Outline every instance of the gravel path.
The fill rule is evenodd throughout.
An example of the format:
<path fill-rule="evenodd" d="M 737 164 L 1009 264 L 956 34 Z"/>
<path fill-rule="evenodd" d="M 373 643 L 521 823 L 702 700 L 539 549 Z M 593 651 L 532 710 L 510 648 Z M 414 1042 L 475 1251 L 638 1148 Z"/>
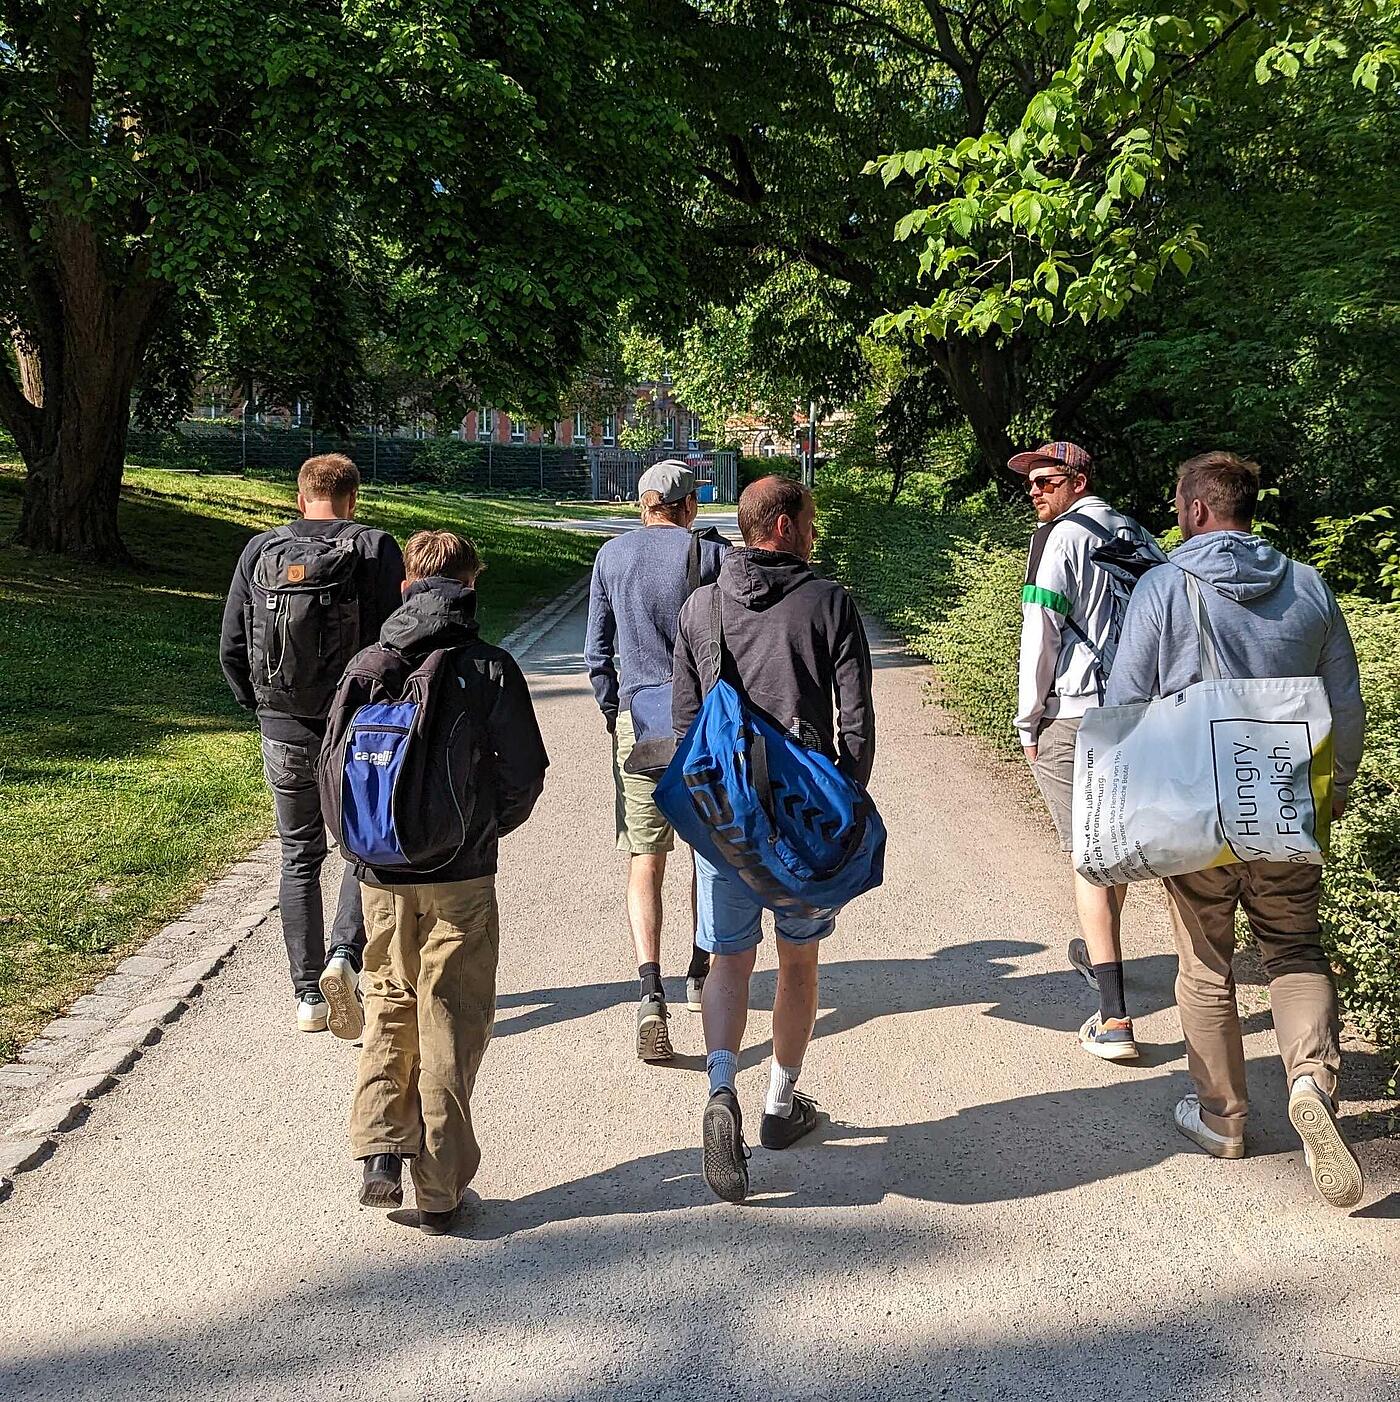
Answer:
<path fill-rule="evenodd" d="M 613 853 L 607 743 L 581 671 L 582 608 L 574 608 L 524 658 L 554 764 L 538 816 L 503 849 L 501 1010 L 474 1107 L 486 1152 L 475 1204 L 456 1237 L 424 1238 L 410 1209 L 388 1216 L 359 1208 L 344 1135 L 354 1050 L 327 1037 L 296 1034 L 276 918 L 243 942 L 197 1004 L 0 1210 L 0 1396 L 6 1399 L 311 1397 L 540 1399 L 743 1398 L 1375 1398 L 1400 1396 L 1400 1179 L 1393 1140 L 1361 1145 L 1371 1182 L 1362 1210 L 1348 1218 L 1313 1199 L 1283 1110 L 1284 1088 L 1262 1017 L 1251 1017 L 1252 1157 L 1226 1165 L 1189 1151 L 1169 1122 L 1185 1080 L 1164 913 L 1151 895 L 1129 902 L 1129 984 L 1148 1056 L 1131 1070 L 1082 1056 L 1069 1035 L 1087 1013 L 1086 991 L 1062 962 L 1072 919 L 1065 871 L 1013 768 L 989 759 L 921 699 L 926 672 L 877 639 L 881 754 L 874 787 L 891 831 L 888 884 L 855 905 L 828 946 L 818 1027 L 802 1083 L 833 1116 L 817 1139 L 783 1155 L 753 1151 L 754 1198 L 741 1209 L 712 1202 L 698 1176 L 698 1120 L 704 1093 L 699 1018 L 677 1011 L 675 1066 L 643 1067 L 631 1055 L 635 985 L 621 908 L 622 860 Z M 759 1114 L 773 982 L 771 943 L 765 946 L 739 1091 L 749 1117 Z M 671 926 L 668 973 L 680 974 L 682 937 Z"/>

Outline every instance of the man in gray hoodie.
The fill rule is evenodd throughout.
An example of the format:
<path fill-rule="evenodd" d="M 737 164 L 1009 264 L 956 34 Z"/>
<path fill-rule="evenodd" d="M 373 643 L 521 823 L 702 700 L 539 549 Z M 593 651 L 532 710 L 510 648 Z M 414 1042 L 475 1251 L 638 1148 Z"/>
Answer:
<path fill-rule="evenodd" d="M 1351 1207 L 1363 1193 L 1362 1173 L 1336 1123 L 1335 1098 L 1339 1061 L 1337 996 L 1318 926 L 1321 867 L 1252 860 L 1169 879 L 1165 881 L 1179 956 L 1177 998 L 1195 1091 L 1176 1106 L 1176 1127 L 1201 1147 L 1219 1158 L 1242 1158 L 1247 1107 L 1245 1064 L 1232 972 L 1236 907 L 1242 905 L 1255 933 L 1267 978 L 1279 1047 L 1290 1085 L 1289 1112 L 1318 1192 L 1334 1206 Z M 1250 531 L 1260 485 L 1258 465 L 1221 451 L 1189 459 L 1179 469 L 1175 506 L 1184 541 L 1167 564 L 1149 571 L 1132 595 L 1104 704 L 1121 705 L 1172 694 L 1200 681 L 1199 637 L 1186 587 L 1187 572 L 1201 582 L 1204 604 L 1224 673 L 1235 678 L 1322 677 L 1332 712 L 1335 763 L 1333 816 L 1340 819 L 1361 758 L 1365 714 L 1355 653 L 1344 616 L 1318 571 L 1290 559 Z"/>

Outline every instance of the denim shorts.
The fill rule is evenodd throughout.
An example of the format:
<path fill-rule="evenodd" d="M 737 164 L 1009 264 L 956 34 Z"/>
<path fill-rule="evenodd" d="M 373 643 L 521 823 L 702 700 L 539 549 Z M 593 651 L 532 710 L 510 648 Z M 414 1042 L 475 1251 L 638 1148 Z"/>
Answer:
<path fill-rule="evenodd" d="M 765 908 L 739 877 L 726 867 L 717 867 L 696 850 L 694 857 L 697 885 L 697 925 L 695 944 L 713 954 L 736 954 L 755 948 L 762 940 L 762 918 Z M 802 917 L 773 911 L 777 938 L 797 943 L 806 943 L 822 939 L 834 932 L 837 912 L 831 909 L 816 916 Z"/>

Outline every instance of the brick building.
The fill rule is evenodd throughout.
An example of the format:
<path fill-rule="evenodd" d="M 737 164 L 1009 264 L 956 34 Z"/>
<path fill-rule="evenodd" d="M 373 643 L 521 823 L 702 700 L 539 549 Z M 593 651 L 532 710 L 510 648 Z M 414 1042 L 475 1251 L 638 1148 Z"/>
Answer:
<path fill-rule="evenodd" d="M 676 401 L 667 382 L 644 382 L 628 389 L 622 406 L 599 420 L 586 409 L 577 409 L 560 419 L 542 424 L 486 405 L 467 412 L 460 425 L 460 436 L 464 441 L 506 444 L 550 444 L 585 447 L 618 447 L 622 428 L 634 413 L 638 398 L 649 400 L 661 430 L 659 446 L 684 451 L 703 447 L 699 414 Z"/>

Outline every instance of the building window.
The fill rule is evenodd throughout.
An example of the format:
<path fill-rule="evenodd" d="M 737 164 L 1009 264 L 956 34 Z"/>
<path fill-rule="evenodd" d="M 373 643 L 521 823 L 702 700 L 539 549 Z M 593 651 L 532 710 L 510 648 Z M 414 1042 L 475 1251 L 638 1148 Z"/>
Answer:
<path fill-rule="evenodd" d="M 477 421 L 477 437 L 479 441 L 489 441 L 494 437 L 495 427 L 495 413 L 493 409 L 483 407 L 478 410 Z"/>
<path fill-rule="evenodd" d="M 604 446 L 614 446 L 616 442 L 617 430 L 617 417 L 615 413 L 611 413 L 604 417 L 602 429 Z"/>
<path fill-rule="evenodd" d="M 674 446 L 676 433 L 676 418 L 673 413 L 667 415 L 664 422 L 663 446 L 669 448 Z"/>
<path fill-rule="evenodd" d="M 694 450 L 698 448 L 700 431 L 699 418 L 697 414 L 692 413 L 689 417 L 687 448 Z"/>
<path fill-rule="evenodd" d="M 573 441 L 575 445 L 587 444 L 588 439 L 588 426 L 583 410 L 576 410 L 573 417 Z"/>
<path fill-rule="evenodd" d="M 515 443 L 522 443 L 526 440 L 527 428 L 526 422 L 521 418 L 513 416 L 510 421 L 510 442 Z"/>

